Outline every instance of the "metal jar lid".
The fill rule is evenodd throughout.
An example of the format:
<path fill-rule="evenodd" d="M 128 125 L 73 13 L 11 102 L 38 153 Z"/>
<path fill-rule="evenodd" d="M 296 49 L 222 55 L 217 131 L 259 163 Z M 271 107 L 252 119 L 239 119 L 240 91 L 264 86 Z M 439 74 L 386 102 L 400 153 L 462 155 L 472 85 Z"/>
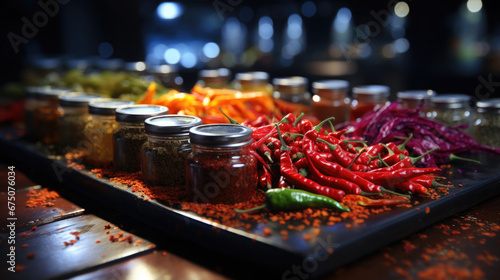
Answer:
<path fill-rule="evenodd" d="M 433 97 L 432 96 L 430 100 L 433 107 L 437 107 L 445 109 L 452 109 L 463 108 L 469 106 L 469 101 L 470 103 L 471 98 L 470 96 L 463 94 L 441 94 Z"/>
<path fill-rule="evenodd" d="M 164 106 L 154 105 L 132 105 L 130 106 L 123 107 L 116 110 L 116 120 L 120 122 L 143 123 L 147 119 L 151 117 L 163 115 L 168 115 L 168 108 Z"/>
<path fill-rule="evenodd" d="M 227 78 L 231 75 L 231 71 L 229 69 L 225 68 L 220 68 L 216 69 L 204 69 L 199 71 L 199 77 L 202 78 L 216 78 L 220 77 Z"/>
<path fill-rule="evenodd" d="M 281 94 L 290 94 L 305 93 L 308 82 L 308 79 L 304 77 L 298 76 L 290 76 L 292 77 L 278 78 L 274 78 L 272 82 L 273 85 L 275 90 Z"/>
<path fill-rule="evenodd" d="M 88 108 L 89 106 L 89 112 L 90 114 L 101 115 L 106 115 L 110 116 L 115 115 L 115 113 L 116 109 L 127 106 L 133 105 L 134 103 L 133 101 L 129 101 L 117 99 L 103 98 L 104 99 L 95 100 L 89 103 Z"/>
<path fill-rule="evenodd" d="M 238 81 L 243 83 L 256 82 L 256 81 L 261 82 L 267 82 L 269 78 L 269 74 L 265 72 L 257 71 L 253 72 L 248 72 L 238 73 L 234 76 Z"/>
<path fill-rule="evenodd" d="M 326 90 L 335 91 L 346 90 L 350 85 L 349 81 L 343 80 L 324 80 L 322 81 L 317 81 L 312 83 L 313 91 L 315 93 L 316 93 L 320 90 Z"/>
<path fill-rule="evenodd" d="M 361 86 L 357 86 L 352 88 L 352 91 L 353 97 L 360 96 L 358 95 L 377 97 L 388 97 L 390 94 L 390 89 L 388 86 L 382 85 L 363 85 Z"/>
<path fill-rule="evenodd" d="M 46 99 L 57 100 L 61 95 L 70 93 L 72 90 L 68 88 L 61 87 L 41 86 L 39 87 L 31 87 L 27 89 L 28 94 L 38 99 Z"/>
<path fill-rule="evenodd" d="M 482 101 L 478 101 L 476 104 L 476 108 L 479 113 L 500 113 L 500 98 L 495 98 L 493 99 L 487 99 Z"/>
<path fill-rule="evenodd" d="M 176 115 L 164 115 L 162 116 L 157 116 L 149 118 L 145 120 L 145 130 L 148 135 L 155 136 L 173 136 L 188 135 L 189 130 L 193 127 L 198 126 L 202 124 L 202 120 L 200 118 L 192 116 Z"/>
<path fill-rule="evenodd" d="M 191 128 L 189 132 L 191 144 L 209 147 L 214 147 L 227 148 L 243 146 L 252 143 L 252 129 L 242 125 L 234 124 L 208 124 Z"/>
<path fill-rule="evenodd" d="M 398 99 L 403 100 L 426 100 L 431 98 L 432 97 L 436 96 L 436 92 L 432 90 L 409 90 L 405 91 L 401 91 L 397 93 L 397 95 Z"/>
<path fill-rule="evenodd" d="M 59 96 L 59 102 L 60 106 L 65 107 L 88 107 L 89 102 L 103 98 L 103 96 L 98 94 L 79 92 L 73 92 Z"/>

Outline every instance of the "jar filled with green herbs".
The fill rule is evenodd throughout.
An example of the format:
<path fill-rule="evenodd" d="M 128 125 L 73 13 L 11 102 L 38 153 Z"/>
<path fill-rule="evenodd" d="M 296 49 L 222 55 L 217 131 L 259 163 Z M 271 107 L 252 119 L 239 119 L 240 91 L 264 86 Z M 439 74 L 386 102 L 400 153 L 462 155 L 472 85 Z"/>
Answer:
<path fill-rule="evenodd" d="M 113 138 L 114 160 L 114 165 L 117 170 L 134 172 L 140 170 L 140 160 L 141 148 L 147 139 L 144 122 L 147 118 L 168 114 L 168 108 L 163 106 L 149 105 L 133 105 L 125 107 L 116 110 L 116 120 L 119 125 L 118 129 L 114 134 Z"/>
<path fill-rule="evenodd" d="M 430 102 L 432 109 L 427 115 L 430 118 L 444 125 L 449 126 L 456 126 L 463 125 L 469 127 L 463 130 L 470 134 L 471 130 L 472 112 L 471 105 L 470 107 L 471 97 L 464 94 L 442 94 L 431 97 Z"/>
<path fill-rule="evenodd" d="M 476 102 L 476 113 L 474 117 L 474 125 L 472 131 L 472 135 L 475 140 L 482 144 L 493 147 L 500 147 L 500 98 L 495 98 L 482 101 Z"/>
<path fill-rule="evenodd" d="M 69 149 L 78 148 L 85 145 L 86 138 L 84 133 L 85 125 L 91 120 L 88 110 L 88 106 L 89 102 L 103 98 L 101 95 L 81 92 L 76 92 L 68 94 L 59 97 L 59 114 L 58 127 L 60 139 L 60 146 L 65 151 Z"/>
<path fill-rule="evenodd" d="M 107 98 L 90 102 L 88 107 L 91 120 L 86 124 L 84 132 L 86 137 L 86 149 L 84 155 L 84 161 L 87 165 L 102 167 L 108 167 L 112 165 L 113 159 L 113 136 L 118 128 L 118 124 L 115 119 L 115 113 L 116 109 L 135 104 L 131 101 L 129 101 L 114 99 L 105 99 Z"/>
<path fill-rule="evenodd" d="M 192 116 L 169 115 L 149 118 L 145 122 L 145 128 L 148 139 L 142 147 L 141 156 L 141 168 L 143 179 L 147 184 L 157 186 L 184 186 L 186 174 L 186 159 L 191 150 L 189 139 L 189 129 L 202 124 L 201 119 Z"/>

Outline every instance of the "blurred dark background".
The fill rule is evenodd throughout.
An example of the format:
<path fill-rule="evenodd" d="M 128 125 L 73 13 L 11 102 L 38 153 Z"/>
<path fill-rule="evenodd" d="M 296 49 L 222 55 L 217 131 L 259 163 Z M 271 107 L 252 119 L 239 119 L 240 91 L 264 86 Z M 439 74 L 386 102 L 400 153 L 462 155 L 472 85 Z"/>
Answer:
<path fill-rule="evenodd" d="M 313 80 L 335 78 L 347 79 L 353 84 L 385 84 L 391 86 L 393 92 L 408 89 L 433 89 L 440 93 L 463 93 L 474 95 L 481 89 L 494 97 L 500 96 L 500 22 L 498 18 L 499 5 L 493 0 L 471 0 L 437 1 L 426 0 L 386 1 L 328 1 L 324 0 L 304 1 L 222 0 L 165 2 L 161 1 L 75 0 L 52 0 L 24 1 L 2 1 L 0 15 L 3 40 L 1 52 L 3 69 L 0 80 L 2 84 L 13 81 L 23 81 L 22 70 L 28 66 L 69 68 L 71 63 L 83 59 L 90 63 L 113 59 L 116 63 L 142 61 L 148 65 L 171 64 L 176 66 L 184 81 L 184 89 L 188 90 L 195 83 L 199 69 L 229 67 L 234 73 L 255 70 L 270 72 L 271 77 L 301 75 Z"/>

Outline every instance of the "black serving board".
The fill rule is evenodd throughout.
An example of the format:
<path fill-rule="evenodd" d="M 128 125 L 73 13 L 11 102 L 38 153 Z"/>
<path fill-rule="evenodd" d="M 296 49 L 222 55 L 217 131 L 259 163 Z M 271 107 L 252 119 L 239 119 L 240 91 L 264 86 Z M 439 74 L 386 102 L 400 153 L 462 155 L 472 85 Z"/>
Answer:
<path fill-rule="evenodd" d="M 231 256 L 251 260 L 266 266 L 272 266 L 275 273 L 284 279 L 302 279 L 318 277 L 382 247 L 420 230 L 496 195 L 500 194 L 500 157 L 483 154 L 473 154 L 472 158 L 480 160 L 483 164 L 463 163 L 453 165 L 442 174 L 457 187 L 451 188 L 449 194 L 438 199 L 418 198 L 419 204 L 410 208 L 398 208 L 370 217 L 362 224 L 354 224 L 348 229 L 343 221 L 332 226 L 322 225 L 318 237 L 305 241 L 304 234 L 310 234 L 314 228 L 309 227 L 300 232 L 289 231 L 288 239 L 284 240 L 279 232 L 289 226 L 270 221 L 266 224 L 255 224 L 248 230 L 237 229 L 211 222 L 191 212 L 171 208 L 157 201 L 139 199 L 138 194 L 131 192 L 129 187 L 106 179 L 97 178 L 95 174 L 85 170 L 68 169 L 63 162 L 46 155 L 43 150 L 48 148 L 21 140 L 6 140 L 4 130 L 0 135 L 0 151 L 24 167 L 40 173 L 47 177 L 103 203 L 172 235 Z M 272 235 L 265 237 L 262 231 L 265 226 L 273 231 Z"/>

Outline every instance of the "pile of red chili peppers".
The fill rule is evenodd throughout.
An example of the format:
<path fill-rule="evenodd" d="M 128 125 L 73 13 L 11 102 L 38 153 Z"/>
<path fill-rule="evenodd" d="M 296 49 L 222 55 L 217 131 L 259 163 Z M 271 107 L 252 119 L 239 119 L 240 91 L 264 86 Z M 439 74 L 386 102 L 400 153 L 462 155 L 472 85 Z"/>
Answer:
<path fill-rule="evenodd" d="M 408 152 L 405 148 L 405 143 L 398 145 L 392 143 L 367 146 L 363 141 L 351 141 L 343 135 L 347 130 L 335 131 L 330 118 L 315 126 L 307 119 L 290 113 L 280 120 L 273 120 L 273 124 L 266 118 L 262 117 L 253 122 L 245 122 L 241 124 L 252 128 L 254 141 L 251 145 L 251 153 L 260 161 L 259 174 L 259 186 L 265 190 L 272 188 L 294 188 L 329 197 L 341 202 L 347 194 L 358 195 L 363 206 L 378 205 L 390 205 L 408 203 L 409 195 L 421 195 L 427 193 L 427 189 L 433 187 L 444 186 L 436 181 L 435 175 L 442 170 L 438 168 L 420 168 L 415 165 L 424 155 L 417 157 L 410 157 Z M 382 199 L 384 193 L 398 194 L 391 199 Z M 323 129 L 330 120 L 330 129 Z M 372 196 L 377 199 L 370 199 L 361 196 Z"/>

